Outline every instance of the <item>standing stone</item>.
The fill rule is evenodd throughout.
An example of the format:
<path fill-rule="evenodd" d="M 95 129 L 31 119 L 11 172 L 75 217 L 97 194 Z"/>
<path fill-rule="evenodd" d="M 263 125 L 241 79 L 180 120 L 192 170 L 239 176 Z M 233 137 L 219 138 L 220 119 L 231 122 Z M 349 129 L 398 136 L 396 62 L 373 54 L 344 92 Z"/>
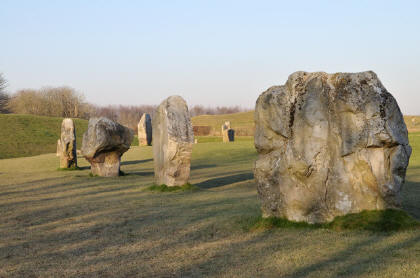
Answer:
<path fill-rule="evenodd" d="M 61 156 L 61 139 L 58 139 L 57 142 L 56 156 L 59 157 Z"/>
<path fill-rule="evenodd" d="M 155 182 L 159 185 L 164 184 L 168 186 L 181 186 L 187 183 L 190 175 L 190 164 L 192 148 L 194 141 L 193 131 L 191 121 L 186 102 L 181 96 L 171 96 L 162 102 L 157 108 L 153 116 L 152 124 L 153 126 L 153 150 L 154 160 Z"/>
<path fill-rule="evenodd" d="M 130 147 L 133 137 L 133 132 L 132 130 L 109 119 L 103 117 L 99 118 L 90 118 L 87 131 L 84 133 L 81 152 L 91 165 L 91 171 L 93 175 L 104 176 L 106 177 L 119 176 L 120 172 L 120 162 L 122 154 L 126 152 Z"/>
<path fill-rule="evenodd" d="M 222 134 L 223 142 L 229 142 L 229 139 L 228 130 L 231 129 L 231 125 L 230 121 L 224 121 L 226 122 L 222 125 L 221 130 L 222 128 Z"/>
<path fill-rule="evenodd" d="M 75 127 L 73 122 L 71 118 L 67 118 L 62 121 L 61 130 L 61 135 L 58 143 L 57 144 L 57 153 L 59 153 L 60 161 L 60 168 L 70 168 L 77 167 L 76 139 Z"/>
<path fill-rule="evenodd" d="M 310 223 L 330 221 L 336 216 L 359 212 L 363 210 L 380 210 L 400 206 L 400 195 L 411 151 L 408 140 L 407 129 L 396 101 L 381 83 L 373 71 L 358 73 L 338 73 L 334 74 L 297 72 L 289 76 L 288 80 L 284 86 L 275 86 L 262 93 L 257 100 L 255 112 L 256 131 L 255 136 L 255 146 L 259 154 L 258 159 L 255 164 L 254 173 L 262 206 L 263 217 L 282 217 L 296 221 L 305 221 Z"/>
<path fill-rule="evenodd" d="M 141 118 L 138 124 L 138 136 L 139 146 L 146 145 L 150 146 L 152 143 L 152 126 L 150 114 L 144 113 Z"/>

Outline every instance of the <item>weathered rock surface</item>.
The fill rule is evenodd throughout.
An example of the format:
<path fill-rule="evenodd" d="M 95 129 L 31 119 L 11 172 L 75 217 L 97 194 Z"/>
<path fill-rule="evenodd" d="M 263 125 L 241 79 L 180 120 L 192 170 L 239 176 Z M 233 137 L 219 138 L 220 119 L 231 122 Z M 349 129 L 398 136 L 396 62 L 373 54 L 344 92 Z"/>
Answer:
<path fill-rule="evenodd" d="M 229 130 L 231 130 L 231 125 L 230 121 L 225 121 L 221 128 L 222 130 L 222 134 L 223 142 L 229 142 L 234 140 L 230 140 L 231 138 L 229 136 Z M 231 136 L 233 132 L 234 135 L 234 132 L 235 131 L 231 131 Z"/>
<path fill-rule="evenodd" d="M 74 123 L 71 118 L 67 118 L 62 121 L 61 130 L 61 135 L 59 141 L 57 144 L 57 152 L 60 159 L 60 168 L 70 168 L 77 167 L 76 139 L 76 135 Z"/>
<path fill-rule="evenodd" d="M 90 162 L 92 174 L 100 176 L 118 176 L 120 172 L 120 162 L 122 154 L 126 152 L 130 147 L 133 137 L 133 132 L 132 130 L 109 119 L 103 117 L 99 118 L 90 118 L 88 126 L 88 130 L 84 133 L 81 152 L 86 159 Z"/>
<path fill-rule="evenodd" d="M 59 157 L 61 156 L 61 139 L 58 139 L 57 141 L 56 156 Z"/>
<path fill-rule="evenodd" d="M 194 141 L 193 131 L 191 121 L 186 102 L 181 96 L 171 96 L 163 101 L 157 108 L 152 118 L 154 167 L 155 177 L 155 181 L 157 185 L 165 184 L 168 186 L 180 186 L 187 183 L 190 175 L 190 164 L 192 148 Z"/>
<path fill-rule="evenodd" d="M 144 113 L 141 118 L 138 124 L 138 134 L 139 146 L 146 145 L 150 146 L 152 143 L 152 126 L 150 114 Z"/>
<path fill-rule="evenodd" d="M 323 222 L 332 220 L 335 216 L 367 210 L 392 208 L 400 206 L 400 195 L 411 151 L 408 140 L 407 129 L 396 101 L 380 82 L 375 73 L 369 71 L 360 73 L 340 73 L 334 74 L 297 72 L 290 75 L 285 85 L 272 87 L 260 95 L 256 103 L 255 118 L 256 127 L 255 144 L 259 157 L 255 164 L 254 173 L 262 206 L 263 216 L 283 217 L 294 221 Z"/>

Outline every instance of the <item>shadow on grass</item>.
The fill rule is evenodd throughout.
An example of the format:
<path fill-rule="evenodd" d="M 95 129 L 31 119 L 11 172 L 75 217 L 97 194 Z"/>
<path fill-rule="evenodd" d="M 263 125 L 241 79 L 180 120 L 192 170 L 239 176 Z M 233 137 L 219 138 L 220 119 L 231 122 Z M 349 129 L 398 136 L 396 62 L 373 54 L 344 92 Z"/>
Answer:
<path fill-rule="evenodd" d="M 154 160 L 152 159 L 147 159 L 143 160 L 139 160 L 127 161 L 121 162 L 121 165 L 132 165 L 144 163 L 149 162 Z"/>
<path fill-rule="evenodd" d="M 353 254 L 364 254 L 363 250 L 368 246 L 378 243 L 378 241 L 374 241 L 370 238 L 359 242 L 340 252 L 336 253 L 329 258 L 310 265 L 308 266 L 302 267 L 290 274 L 285 276 L 290 278 L 305 277 L 311 276 L 311 274 L 328 269 L 329 273 L 332 267 L 337 264 L 341 264 L 344 266 L 337 271 L 330 277 L 355 277 L 368 272 L 372 273 L 372 271 L 381 267 L 381 265 L 386 265 L 387 260 L 391 259 L 397 251 L 405 249 L 419 243 L 420 239 L 419 235 L 395 244 L 378 249 L 371 255 L 362 255 L 355 259 Z M 387 239 L 383 238 L 382 241 Z"/>
<path fill-rule="evenodd" d="M 193 165 L 191 166 L 191 170 L 198 170 L 200 169 L 213 168 L 218 166 L 215 164 L 205 164 L 201 165 Z"/>
<path fill-rule="evenodd" d="M 131 175 L 144 176 L 150 176 L 154 175 L 154 172 L 152 171 L 144 171 L 142 172 L 139 171 L 135 172 L 126 172 L 125 174 L 129 176 Z"/>
<path fill-rule="evenodd" d="M 254 178 L 253 173 L 248 172 L 250 173 L 244 173 L 221 177 L 211 179 L 195 184 L 197 187 L 205 189 L 219 187 L 235 183 L 244 181 L 251 180 Z"/>

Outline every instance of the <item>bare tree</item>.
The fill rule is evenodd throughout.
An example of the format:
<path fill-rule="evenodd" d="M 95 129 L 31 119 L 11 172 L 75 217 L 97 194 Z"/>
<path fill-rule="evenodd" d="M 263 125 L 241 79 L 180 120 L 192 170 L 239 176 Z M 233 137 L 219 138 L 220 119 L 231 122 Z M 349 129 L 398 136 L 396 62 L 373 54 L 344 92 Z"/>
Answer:
<path fill-rule="evenodd" d="M 9 100 L 9 96 L 5 91 L 6 86 L 7 88 L 7 82 L 2 73 L 0 73 L 0 113 L 7 113 L 9 112 L 7 108 L 7 107 Z"/>
<path fill-rule="evenodd" d="M 10 100 L 8 106 L 13 113 L 30 114 L 61 117 L 84 118 L 89 118 L 92 111 L 92 106 L 84 102 L 84 96 L 73 89 L 69 87 L 45 87 L 40 90 L 27 89 L 16 92 Z"/>

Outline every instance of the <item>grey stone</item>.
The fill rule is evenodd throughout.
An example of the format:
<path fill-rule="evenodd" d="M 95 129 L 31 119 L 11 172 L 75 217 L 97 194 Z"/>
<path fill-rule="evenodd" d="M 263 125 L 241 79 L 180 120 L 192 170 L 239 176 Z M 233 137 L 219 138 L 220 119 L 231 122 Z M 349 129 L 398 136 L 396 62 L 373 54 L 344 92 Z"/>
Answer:
<path fill-rule="evenodd" d="M 146 145 L 150 146 L 152 143 L 152 126 L 150 114 L 144 113 L 141 118 L 138 124 L 138 136 L 139 146 Z"/>
<path fill-rule="evenodd" d="M 369 71 L 358 73 L 338 73 L 334 74 L 298 72 L 291 74 L 284 86 L 275 86 L 262 93 L 257 100 L 255 112 L 256 131 L 255 136 L 255 146 L 259 154 L 254 169 L 254 175 L 256 180 L 264 217 L 272 216 L 313 223 L 330 221 L 336 216 L 359 212 L 363 210 L 377 210 L 400 207 L 400 195 L 411 151 L 408 140 L 407 129 L 396 101 L 380 82 L 375 73 Z"/>
<path fill-rule="evenodd" d="M 61 130 L 61 135 L 59 140 L 57 143 L 57 152 L 60 159 L 60 168 L 70 168 L 77 167 L 76 139 L 75 127 L 72 119 L 66 118 L 62 121 Z"/>
<path fill-rule="evenodd" d="M 181 96 L 171 96 L 166 99 L 158 106 L 153 115 L 152 123 L 153 139 L 154 170 L 155 174 L 155 182 L 159 185 L 164 184 L 168 186 L 180 186 L 187 183 L 190 175 L 190 166 L 192 147 L 194 140 L 192 125 L 186 102 Z"/>
<path fill-rule="evenodd" d="M 83 156 L 90 162 L 92 174 L 100 176 L 118 176 L 120 172 L 120 163 L 121 157 L 130 147 L 133 137 L 133 132 L 132 130 L 109 119 L 102 117 L 100 118 L 90 118 L 88 126 L 88 130 L 84 133 L 81 151 Z"/>

